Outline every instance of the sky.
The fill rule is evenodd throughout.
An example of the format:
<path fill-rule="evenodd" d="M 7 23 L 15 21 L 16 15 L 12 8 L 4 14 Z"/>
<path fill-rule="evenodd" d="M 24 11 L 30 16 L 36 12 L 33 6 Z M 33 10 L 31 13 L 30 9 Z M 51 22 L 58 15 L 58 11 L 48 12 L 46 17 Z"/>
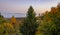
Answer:
<path fill-rule="evenodd" d="M 44 13 L 47 9 L 48 11 L 52 8 L 50 7 L 56 7 L 57 5 L 60 1 L 60 0 L 0 0 L 0 12 L 5 13 L 26 13 L 28 10 L 29 6 L 32 6 L 33 7 L 35 12 L 38 14 L 39 13 Z"/>

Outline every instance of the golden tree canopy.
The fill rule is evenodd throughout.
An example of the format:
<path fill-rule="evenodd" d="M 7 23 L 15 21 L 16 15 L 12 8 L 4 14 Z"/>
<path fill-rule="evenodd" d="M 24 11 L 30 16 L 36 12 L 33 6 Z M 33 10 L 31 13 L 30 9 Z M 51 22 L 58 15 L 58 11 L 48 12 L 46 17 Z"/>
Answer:
<path fill-rule="evenodd" d="M 16 18 L 13 16 L 12 15 L 11 21 L 13 24 L 16 23 Z"/>

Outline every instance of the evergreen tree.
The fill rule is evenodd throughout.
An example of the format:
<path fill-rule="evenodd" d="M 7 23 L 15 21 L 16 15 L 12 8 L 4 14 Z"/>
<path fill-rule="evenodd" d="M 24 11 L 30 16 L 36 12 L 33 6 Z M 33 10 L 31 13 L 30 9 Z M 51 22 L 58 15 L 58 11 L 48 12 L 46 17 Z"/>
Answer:
<path fill-rule="evenodd" d="M 2 16 L 0 11 L 0 24 L 1 24 L 5 22 L 6 22 L 3 15 Z"/>
<path fill-rule="evenodd" d="M 27 12 L 27 15 L 24 21 L 24 22 L 21 27 L 20 30 L 23 35 L 35 35 L 37 30 L 38 24 L 36 20 L 36 16 L 34 15 L 36 15 L 33 8 L 32 7 L 31 5 Z"/>

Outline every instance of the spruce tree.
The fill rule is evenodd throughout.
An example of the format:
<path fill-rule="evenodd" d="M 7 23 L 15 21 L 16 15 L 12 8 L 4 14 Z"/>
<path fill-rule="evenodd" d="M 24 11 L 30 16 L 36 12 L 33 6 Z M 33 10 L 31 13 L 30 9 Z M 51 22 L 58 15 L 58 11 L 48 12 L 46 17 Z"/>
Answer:
<path fill-rule="evenodd" d="M 33 8 L 32 7 L 31 5 L 29 9 L 28 9 L 26 17 L 22 25 L 21 24 L 20 32 L 24 35 L 35 35 L 37 30 L 38 24 L 36 20 L 36 15 Z"/>

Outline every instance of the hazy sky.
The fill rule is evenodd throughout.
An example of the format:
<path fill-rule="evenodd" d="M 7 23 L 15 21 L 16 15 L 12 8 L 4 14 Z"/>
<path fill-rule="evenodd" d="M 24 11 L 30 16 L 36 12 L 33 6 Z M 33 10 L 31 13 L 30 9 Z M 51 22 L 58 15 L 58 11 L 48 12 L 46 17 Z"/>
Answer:
<path fill-rule="evenodd" d="M 26 13 L 30 5 L 32 5 L 36 13 L 41 13 L 46 11 L 47 10 L 51 10 L 49 9 L 53 6 L 56 6 L 60 1 L 60 0 L 0 0 L 0 11 L 2 12 L 15 13 Z"/>

